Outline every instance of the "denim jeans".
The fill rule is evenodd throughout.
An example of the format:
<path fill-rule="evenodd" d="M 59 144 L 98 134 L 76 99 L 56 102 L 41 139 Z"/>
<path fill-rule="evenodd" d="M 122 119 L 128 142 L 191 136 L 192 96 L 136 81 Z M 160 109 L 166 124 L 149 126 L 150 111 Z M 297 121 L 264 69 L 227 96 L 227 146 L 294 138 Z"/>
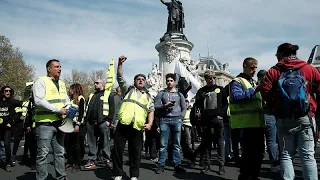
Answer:
<path fill-rule="evenodd" d="M 303 172 L 303 176 L 304 180 L 317 180 L 318 178 L 317 166 L 316 161 L 314 155 L 315 154 L 314 147 L 314 138 L 309 119 L 307 116 L 296 119 L 277 119 L 277 129 L 279 141 L 280 150 L 281 156 L 280 154 L 281 162 L 281 175 L 284 180 L 293 180 L 295 177 L 294 169 L 292 161 L 295 155 L 297 148 L 299 153 Z"/>
<path fill-rule="evenodd" d="M 65 134 L 57 129 L 57 128 L 53 126 L 40 125 L 36 127 L 37 148 L 36 169 L 36 179 L 39 180 L 44 180 L 46 179 L 48 175 L 47 168 L 48 163 L 47 161 L 47 157 L 49 153 L 50 146 L 52 147 L 54 159 L 54 166 L 56 173 L 56 179 L 58 180 L 62 180 L 66 177 L 64 151 L 65 153 L 64 146 L 64 136 Z"/>
<path fill-rule="evenodd" d="M 265 122 L 266 126 L 266 133 L 265 131 L 267 149 L 270 161 L 273 166 L 276 163 L 277 159 L 277 153 L 276 136 L 277 136 L 276 133 L 277 129 L 276 128 L 276 121 L 274 116 L 272 115 L 265 114 L 264 117 Z"/>
<path fill-rule="evenodd" d="M 225 152 L 225 156 L 228 157 L 228 156 L 232 156 L 231 138 L 231 134 L 230 125 L 229 123 L 224 123 L 224 136 Z"/>
<path fill-rule="evenodd" d="M 181 131 L 182 121 L 177 119 L 162 118 L 160 121 L 160 153 L 159 157 L 158 164 L 162 166 L 165 165 L 165 161 L 167 156 L 167 152 L 168 140 L 170 134 L 171 134 L 173 146 L 173 162 L 175 166 L 179 165 L 181 164 L 180 149 L 181 149 L 180 145 Z"/>

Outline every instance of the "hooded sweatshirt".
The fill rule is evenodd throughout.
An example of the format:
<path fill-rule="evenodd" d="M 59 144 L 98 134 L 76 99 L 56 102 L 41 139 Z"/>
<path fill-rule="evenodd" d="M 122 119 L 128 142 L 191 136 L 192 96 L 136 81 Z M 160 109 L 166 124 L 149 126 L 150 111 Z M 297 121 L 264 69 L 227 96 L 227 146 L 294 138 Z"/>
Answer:
<path fill-rule="evenodd" d="M 295 69 L 300 69 L 301 73 L 308 82 L 307 89 L 307 93 L 311 94 L 310 99 L 310 107 L 311 115 L 313 116 L 316 111 L 317 103 L 315 98 L 312 93 L 319 93 L 320 91 L 320 75 L 318 71 L 312 66 L 306 63 L 305 61 L 297 59 L 284 58 L 276 64 L 281 69 L 287 69 L 291 68 L 297 70 Z M 281 96 L 279 91 L 277 91 L 277 83 L 280 76 L 280 71 L 274 68 L 270 68 L 272 69 L 269 69 L 265 77 L 261 90 L 261 94 L 263 98 L 266 102 L 268 106 L 273 108 L 272 111 L 273 111 L 275 116 L 277 117 L 278 112 L 277 111 L 279 108 L 280 100 Z"/>

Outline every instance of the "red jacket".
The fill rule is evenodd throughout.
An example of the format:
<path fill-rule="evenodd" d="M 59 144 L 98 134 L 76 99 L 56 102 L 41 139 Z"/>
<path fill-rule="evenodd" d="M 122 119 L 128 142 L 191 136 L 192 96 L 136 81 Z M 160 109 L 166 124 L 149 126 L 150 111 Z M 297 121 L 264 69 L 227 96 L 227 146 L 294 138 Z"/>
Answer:
<path fill-rule="evenodd" d="M 320 74 L 317 70 L 317 69 L 310 65 L 305 62 L 306 61 L 295 59 L 293 60 L 289 58 L 285 58 L 278 62 L 277 65 L 278 66 L 285 69 L 287 68 L 300 69 L 300 70 L 302 74 L 308 82 L 307 89 L 308 93 L 312 95 L 310 101 L 310 106 L 311 114 L 313 117 L 316 110 L 317 104 L 317 103 L 313 93 L 319 93 L 320 91 Z M 280 75 L 280 71 L 276 69 L 272 68 L 270 69 L 269 69 L 265 77 L 261 90 L 261 94 L 263 98 L 266 102 L 269 107 L 272 107 L 275 116 L 277 116 L 277 112 L 279 104 L 279 100 L 280 96 L 279 92 L 272 89 L 272 86 L 276 85 Z"/>

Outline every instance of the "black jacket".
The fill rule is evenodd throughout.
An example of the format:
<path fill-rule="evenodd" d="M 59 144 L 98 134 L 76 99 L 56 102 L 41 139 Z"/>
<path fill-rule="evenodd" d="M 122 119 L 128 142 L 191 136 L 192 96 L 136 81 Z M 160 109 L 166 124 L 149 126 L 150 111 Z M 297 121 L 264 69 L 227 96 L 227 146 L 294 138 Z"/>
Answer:
<path fill-rule="evenodd" d="M 89 102 L 86 116 L 86 122 L 88 122 L 90 124 L 95 124 L 93 123 L 101 124 L 105 122 L 106 121 L 111 122 L 111 120 L 110 116 L 104 116 L 103 113 L 103 98 L 105 90 L 100 90 L 102 91 L 96 91 Z"/>
<path fill-rule="evenodd" d="M 200 110 L 201 114 L 201 118 L 203 122 L 204 121 L 215 119 L 218 116 L 224 117 L 227 112 L 228 105 L 227 96 L 225 89 L 223 87 L 215 85 L 211 86 L 205 86 L 199 89 L 196 95 L 195 102 L 194 106 L 195 106 L 196 109 Z M 221 92 L 217 93 L 217 105 L 218 105 L 216 109 L 212 109 L 204 110 L 204 105 L 205 95 L 206 93 L 215 91 L 217 88 Z"/>
<path fill-rule="evenodd" d="M 0 127 L 4 127 L 8 124 L 13 125 L 13 117 L 15 113 L 15 111 L 14 110 L 16 101 L 15 101 L 12 99 L 7 99 L 5 100 L 0 100 L 0 119 L 1 117 L 3 121 L 0 125 Z"/>
<path fill-rule="evenodd" d="M 32 128 L 33 122 L 33 120 L 32 116 L 33 118 L 34 103 L 33 98 L 31 98 L 30 97 L 29 102 L 27 109 L 27 112 L 25 120 L 24 127 L 28 128 L 26 127 L 28 127 Z"/>

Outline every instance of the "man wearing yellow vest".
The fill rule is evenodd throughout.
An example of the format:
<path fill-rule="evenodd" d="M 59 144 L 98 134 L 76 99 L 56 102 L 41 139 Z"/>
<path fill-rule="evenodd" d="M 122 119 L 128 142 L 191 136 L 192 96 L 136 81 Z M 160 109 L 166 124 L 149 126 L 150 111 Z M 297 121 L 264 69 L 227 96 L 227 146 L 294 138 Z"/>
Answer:
<path fill-rule="evenodd" d="M 241 73 L 233 80 L 231 85 L 230 102 L 230 123 L 231 129 L 243 129 L 243 140 L 242 153 L 240 167 L 240 174 L 237 180 L 257 180 L 259 176 L 260 171 L 264 153 L 264 119 L 263 114 L 262 101 L 260 93 L 256 90 L 256 86 L 253 78 L 257 68 L 258 62 L 256 59 L 249 57 L 244 60 L 243 65 L 243 73 Z"/>
<path fill-rule="evenodd" d="M 118 61 L 117 78 L 119 85 L 124 93 L 124 97 L 118 114 L 118 119 L 119 121 L 117 125 L 114 139 L 113 160 L 113 173 L 115 177 L 115 180 L 121 180 L 123 172 L 123 152 L 128 139 L 129 156 L 130 176 L 131 180 L 136 180 L 139 176 L 139 171 L 141 158 L 142 140 L 141 135 L 142 137 L 143 130 L 150 130 L 153 123 L 154 115 L 154 105 L 152 99 L 150 95 L 145 87 L 146 81 L 146 76 L 142 74 L 139 74 L 134 77 L 134 86 L 128 86 L 123 76 L 123 72 L 122 68 L 123 64 L 127 58 L 124 56 L 120 56 Z"/>
<path fill-rule="evenodd" d="M 22 116 L 23 115 L 25 118 L 24 122 L 25 134 L 25 138 L 24 151 L 22 161 L 23 164 L 28 165 L 32 168 L 30 169 L 33 170 L 36 168 L 36 156 L 37 146 L 36 141 L 35 124 L 33 120 L 33 116 L 32 115 L 34 107 L 33 93 L 32 92 L 33 82 L 28 82 L 30 83 L 26 83 L 26 86 L 23 99 L 25 99 Z M 28 150 L 30 154 L 30 159 L 28 155 L 28 154 Z"/>
<path fill-rule="evenodd" d="M 111 155 L 110 148 L 110 130 L 109 126 L 112 119 L 109 115 L 109 96 L 104 98 L 105 91 L 104 87 L 104 83 L 101 79 L 97 79 L 94 83 L 95 87 L 95 92 L 89 95 L 89 99 L 87 104 L 87 108 L 85 120 L 87 123 L 87 137 L 89 149 L 88 160 L 87 164 L 85 166 L 86 169 L 96 169 L 95 161 L 97 160 L 99 154 L 101 154 L 99 157 L 108 168 L 111 168 L 111 163 L 110 159 Z M 97 140 L 99 136 L 99 146 L 97 145 Z M 99 151 L 98 147 L 101 147 L 101 153 Z"/>
<path fill-rule="evenodd" d="M 70 103 L 66 88 L 65 83 L 59 80 L 61 72 L 61 66 L 59 60 L 53 59 L 47 62 L 46 66 L 47 72 L 47 76 L 42 77 L 36 80 L 33 87 L 34 102 L 35 104 L 34 115 L 33 117 L 35 121 L 36 125 L 37 148 L 36 171 L 36 180 L 45 180 L 48 175 L 47 167 L 48 163 L 47 161 L 47 157 L 49 153 L 50 146 L 52 147 L 54 156 L 54 166 L 56 173 L 56 180 L 66 180 L 65 164 L 64 151 L 64 133 L 57 128 L 61 125 L 62 116 L 69 114 L 65 106 Z"/>
<path fill-rule="evenodd" d="M 190 121 L 190 119 L 191 107 L 188 99 L 185 100 L 187 109 L 186 112 L 185 116 L 183 120 L 182 130 L 181 139 L 181 146 L 184 157 L 190 159 L 193 152 L 192 135 L 192 125 Z"/>

